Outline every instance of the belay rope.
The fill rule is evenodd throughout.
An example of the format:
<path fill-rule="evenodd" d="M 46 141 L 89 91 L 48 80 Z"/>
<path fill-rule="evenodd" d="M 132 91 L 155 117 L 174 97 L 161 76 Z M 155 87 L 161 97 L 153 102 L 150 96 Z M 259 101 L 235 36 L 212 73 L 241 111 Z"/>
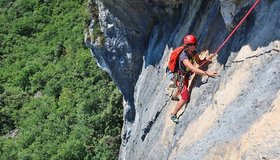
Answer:
<path fill-rule="evenodd" d="M 239 23 L 230 34 L 224 41 L 216 51 L 210 56 L 201 64 L 200 63 L 199 68 L 203 66 L 206 63 L 212 59 L 222 48 L 225 44 L 232 36 L 241 25 L 245 20 L 248 16 L 250 14 L 260 1 L 261 0 L 256 0 L 256 1 L 249 11 L 246 14 Z"/>
<path fill-rule="evenodd" d="M 200 64 L 198 68 L 202 67 L 204 65 L 214 57 L 222 48 L 226 43 L 232 36 L 245 20 L 257 5 L 260 1 L 261 0 L 256 0 L 256 2 L 254 4 L 246 14 L 241 20 L 238 24 L 225 40 L 223 42 L 215 52 L 206 59 L 206 61 L 205 61 L 201 64 Z M 179 83 L 179 89 L 182 89 L 183 87 L 183 82 L 184 84 L 183 79 L 185 78 L 184 76 L 182 80 L 182 76 L 181 78 L 180 75 L 176 75 L 179 77 L 177 77 L 179 81 L 180 85 Z"/>

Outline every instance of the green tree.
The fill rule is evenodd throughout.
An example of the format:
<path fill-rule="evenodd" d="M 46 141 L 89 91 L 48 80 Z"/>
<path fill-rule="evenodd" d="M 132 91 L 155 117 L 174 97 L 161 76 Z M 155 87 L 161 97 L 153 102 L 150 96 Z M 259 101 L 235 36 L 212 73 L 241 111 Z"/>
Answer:
<path fill-rule="evenodd" d="M 83 36 L 84 24 L 89 22 L 89 15 L 86 11 L 87 1 L 83 0 L 73 0 L 67 1 L 55 0 L 51 1 L 37 0 L 16 0 L 12 1 L 2 0 L 0 4 L 0 76 L 0 159 L 117 159 L 121 139 L 120 137 L 122 125 L 122 95 L 112 82 L 107 73 L 100 70 L 83 43 Z M 103 34 L 97 30 L 95 34 Z"/>

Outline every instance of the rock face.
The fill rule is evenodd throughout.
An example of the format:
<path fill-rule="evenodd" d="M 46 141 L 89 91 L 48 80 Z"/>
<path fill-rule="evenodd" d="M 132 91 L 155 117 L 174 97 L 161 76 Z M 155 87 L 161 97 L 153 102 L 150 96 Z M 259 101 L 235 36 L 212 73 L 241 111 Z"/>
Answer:
<path fill-rule="evenodd" d="M 210 159 L 280 159 L 280 128 L 278 124 L 280 115 L 280 27 L 279 14 L 280 1 L 274 0 L 262 0 L 250 15 L 241 27 L 219 53 L 208 68 L 217 70 L 221 76 L 214 79 L 203 77 L 195 77 L 194 84 L 190 101 L 180 118 L 180 122 L 176 125 L 169 119 L 169 115 L 176 102 L 170 101 L 168 87 L 170 80 L 165 74 L 166 63 L 171 50 L 181 44 L 183 36 L 189 33 L 195 34 L 199 41 L 198 51 L 212 53 L 216 50 L 237 23 L 245 14 L 255 1 L 223 0 L 170 1 L 156 0 L 139 1 L 129 0 L 95 1 L 99 9 L 99 23 L 106 42 L 102 45 L 94 41 L 86 40 L 87 45 L 91 50 L 101 67 L 108 72 L 123 94 L 125 101 L 125 121 L 123 129 L 122 142 L 120 150 L 119 159 Z M 95 27 L 92 22 L 91 27 Z"/>
<path fill-rule="evenodd" d="M 137 81 L 141 71 L 144 57 L 147 55 L 147 48 L 150 35 L 156 24 L 162 23 L 162 19 L 174 18 L 174 11 L 172 10 L 178 2 L 176 3 L 172 1 L 141 1 L 113 0 L 115 1 L 107 0 L 103 0 L 102 2 L 98 1 L 90 2 L 89 5 L 97 5 L 95 6 L 90 6 L 93 8 L 97 6 L 98 10 L 98 20 L 95 20 L 93 16 L 91 21 L 90 30 L 93 30 L 100 25 L 105 41 L 103 45 L 99 42 L 93 41 L 86 37 L 86 44 L 91 50 L 97 60 L 98 64 L 106 71 L 108 72 L 123 94 L 126 102 L 128 103 L 125 115 L 127 121 L 133 122 L 135 117 L 134 95 L 134 87 Z M 158 62 L 161 57 L 156 57 L 150 60 Z M 99 24 L 94 25 L 94 21 L 99 21 Z M 97 13 L 91 13 L 91 15 L 95 15 Z"/>

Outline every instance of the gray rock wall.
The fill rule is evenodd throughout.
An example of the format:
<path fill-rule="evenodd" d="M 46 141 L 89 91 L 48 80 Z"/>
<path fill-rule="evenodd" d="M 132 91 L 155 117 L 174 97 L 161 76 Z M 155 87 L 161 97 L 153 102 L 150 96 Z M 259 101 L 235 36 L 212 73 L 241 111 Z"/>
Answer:
<path fill-rule="evenodd" d="M 176 17 L 176 4 L 180 4 L 180 2 L 166 1 L 142 1 L 114 0 L 115 1 L 104 0 L 100 1 L 99 0 L 89 1 L 90 7 L 88 8 L 98 8 L 98 18 L 97 20 L 92 17 L 92 21 L 89 27 L 89 32 L 100 26 L 104 39 L 104 45 L 97 40 L 91 40 L 88 36 L 92 33 L 86 33 L 85 41 L 88 48 L 90 48 L 100 67 L 107 71 L 123 94 L 127 104 L 125 108 L 125 119 L 129 122 L 133 122 L 135 117 L 134 95 L 134 88 L 140 74 L 143 64 L 143 60 L 146 55 L 149 37 L 155 25 L 162 23 L 166 19 L 170 19 Z M 96 15 L 96 13 L 92 13 L 91 15 Z M 100 23 L 93 23 L 97 21 Z M 171 32 L 172 28 L 168 31 Z M 171 26 L 172 24 L 167 25 Z"/>
<path fill-rule="evenodd" d="M 180 118 L 179 124 L 173 124 L 168 116 L 176 103 L 170 100 L 168 87 L 170 80 L 165 74 L 165 68 L 170 51 L 181 44 L 183 36 L 189 33 L 195 34 L 199 41 L 198 51 L 212 53 L 216 50 L 233 28 L 255 1 L 240 1 L 236 0 L 226 1 L 220 0 L 207 1 L 203 0 L 191 1 L 137 1 L 119 0 L 96 2 L 99 6 L 99 19 L 105 38 L 105 45 L 101 46 L 93 42 L 86 41 L 101 66 L 107 70 L 124 95 L 125 99 L 125 120 L 122 137 L 123 139 L 119 157 L 121 159 L 239 159 L 280 159 L 279 137 L 280 129 L 277 124 L 279 117 L 279 105 L 280 75 L 279 71 L 280 57 L 279 51 L 280 45 L 280 29 L 279 14 L 280 1 L 261 0 L 259 4 L 241 27 L 213 60 L 209 68 L 218 70 L 220 76 L 215 79 L 208 79 L 204 77 L 196 77 L 195 83 L 190 102 Z"/>

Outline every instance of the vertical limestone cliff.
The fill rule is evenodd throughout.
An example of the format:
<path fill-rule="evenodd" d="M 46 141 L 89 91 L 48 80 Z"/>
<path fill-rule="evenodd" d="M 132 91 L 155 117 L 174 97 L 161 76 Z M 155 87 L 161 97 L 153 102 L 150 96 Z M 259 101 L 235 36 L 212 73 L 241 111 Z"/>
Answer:
<path fill-rule="evenodd" d="M 96 13 L 92 13 L 92 20 L 85 40 L 87 45 L 91 50 L 99 65 L 108 72 L 123 94 L 125 102 L 124 124 L 119 159 L 198 159 L 280 159 L 280 129 L 278 123 L 279 118 L 280 78 L 280 23 L 279 19 L 280 11 L 280 0 L 262 0 L 246 20 L 241 27 L 213 60 L 209 67 L 218 71 L 220 76 L 214 79 L 203 77 L 197 77 L 193 88 L 190 102 L 180 116 L 180 122 L 176 125 L 169 119 L 169 115 L 176 102 L 170 101 L 168 87 L 170 80 L 165 74 L 165 68 L 170 51 L 181 44 L 184 35 L 192 33 L 198 37 L 199 42 L 198 51 L 205 53 L 213 53 L 245 14 L 255 1 L 223 0 L 213 0 L 209 1 L 203 0 L 190 1 L 174 0 L 105 0 L 89 1 L 89 8 L 96 8 Z M 101 31 L 99 37 L 91 37 L 92 32 L 99 27 Z"/>

